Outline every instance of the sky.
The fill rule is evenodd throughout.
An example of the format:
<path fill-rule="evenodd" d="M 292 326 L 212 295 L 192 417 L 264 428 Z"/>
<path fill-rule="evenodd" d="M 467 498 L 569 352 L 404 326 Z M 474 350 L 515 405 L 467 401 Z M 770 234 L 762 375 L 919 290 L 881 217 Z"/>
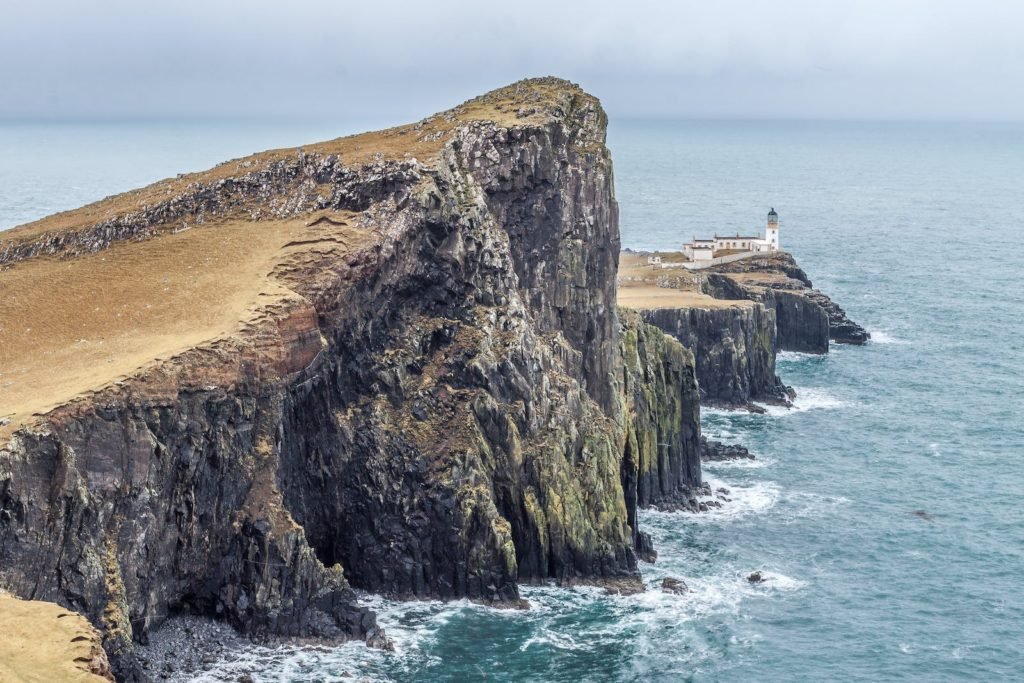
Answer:
<path fill-rule="evenodd" d="M 509 2 L 422 0 L 417 2 L 325 0 L 178 0 L 156 3 L 134 0 L 51 0 L 36 2 L 0 1 L 0 119 L 85 119 L 312 118 L 413 120 L 526 76 L 555 75 L 573 80 L 601 99 L 611 115 L 623 117 L 945 120 L 1024 120 L 1024 0 L 753 0 L 605 1 L 516 0 Z"/>

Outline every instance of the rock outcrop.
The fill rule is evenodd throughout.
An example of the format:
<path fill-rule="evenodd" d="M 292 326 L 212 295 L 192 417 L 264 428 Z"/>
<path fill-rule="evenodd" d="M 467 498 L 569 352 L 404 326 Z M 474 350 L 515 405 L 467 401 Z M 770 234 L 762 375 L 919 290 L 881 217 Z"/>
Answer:
<path fill-rule="evenodd" d="M 715 461 L 744 460 L 753 460 L 754 456 L 747 448 L 739 444 L 728 444 L 714 440 L 710 440 L 702 436 L 700 440 L 700 456 L 702 460 Z"/>
<path fill-rule="evenodd" d="M 623 322 L 621 339 L 624 368 L 624 386 L 627 405 L 627 437 L 622 460 L 622 482 L 630 517 L 630 527 L 638 532 L 636 547 L 645 558 L 653 559 L 653 551 L 647 538 L 639 531 L 635 516 L 635 509 L 649 506 L 696 507 L 695 492 L 701 487 L 699 399 L 693 354 L 678 342 L 657 328 L 642 321 L 639 313 L 623 309 L 619 312 Z"/>
<path fill-rule="evenodd" d="M 51 258 L 146 263 L 155 279 L 186 263 L 161 255 L 170 245 L 209 244 L 229 261 L 200 267 L 231 268 L 258 252 L 257 272 L 270 272 L 239 308 L 230 332 L 182 348 L 155 345 L 150 359 L 121 376 L 86 375 L 79 383 L 55 384 L 47 403 L 0 405 L 11 424 L 0 429 L 0 581 L 22 596 L 52 600 L 80 611 L 103 631 L 104 645 L 123 679 L 146 678 L 133 659 L 132 645 L 177 612 L 217 617 L 248 634 L 333 639 L 360 638 L 387 646 L 373 614 L 358 605 L 352 587 L 403 597 L 469 598 L 501 606 L 520 605 L 517 584 L 545 580 L 640 587 L 637 559 L 654 553 L 636 523 L 636 507 L 682 496 L 700 483 L 698 410 L 692 357 L 680 345 L 635 319 L 621 325 L 614 302 L 619 236 L 604 113 L 596 100 L 565 81 L 542 79 L 517 83 L 411 126 L 237 160 L 16 229 L 0 236 L 0 266 L 21 282 L 44 281 Z M 780 391 L 772 371 L 771 312 L 758 308 L 722 336 L 716 318 L 693 317 L 693 335 L 717 334 L 706 355 L 727 366 L 750 366 L 748 383 L 711 389 L 738 402 Z M 197 307 L 188 297 L 147 338 L 147 344 L 175 338 Z M 109 339 L 142 323 L 118 318 L 102 323 Z M 138 301 L 131 310 L 147 310 L 154 301 Z M 242 246 L 228 254 L 228 236 Z M 85 320 L 91 307 L 71 312 Z"/>
<path fill-rule="evenodd" d="M 792 397 L 791 390 L 783 384 L 775 372 L 775 361 L 777 348 L 775 311 L 760 304 L 710 308 L 698 307 L 650 309 L 640 311 L 643 319 L 680 341 L 682 345 L 693 352 L 702 403 L 706 405 L 730 407 L 750 406 L 753 402 L 787 404 Z"/>
<path fill-rule="evenodd" d="M 644 319 L 679 340 L 694 355 L 701 400 L 707 405 L 758 410 L 754 402 L 788 405 L 795 395 L 775 374 L 776 351 L 825 354 L 831 341 L 862 345 L 870 335 L 846 316 L 845 312 L 828 297 L 812 287 L 811 281 L 789 253 L 781 252 L 757 256 L 696 271 L 670 266 L 685 257 L 677 253 L 659 254 L 667 268 L 647 263 L 647 253 L 624 252 L 619 295 L 619 304 L 639 310 Z"/>
<path fill-rule="evenodd" d="M 780 252 L 765 256 L 760 256 L 715 267 L 707 273 L 704 288 L 718 298 L 755 300 L 776 311 L 778 345 L 780 349 L 808 353 L 827 353 L 829 341 L 857 345 L 864 344 L 870 337 L 866 330 L 848 318 L 844 310 L 822 292 L 813 288 L 812 282 L 789 253 Z"/>

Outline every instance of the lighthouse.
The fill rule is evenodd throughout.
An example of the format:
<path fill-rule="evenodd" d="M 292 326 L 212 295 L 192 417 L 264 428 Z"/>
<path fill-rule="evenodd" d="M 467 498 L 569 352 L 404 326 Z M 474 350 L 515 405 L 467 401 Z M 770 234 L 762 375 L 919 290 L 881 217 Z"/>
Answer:
<path fill-rule="evenodd" d="M 767 219 L 766 240 L 768 243 L 769 251 L 776 251 L 780 249 L 779 238 L 779 228 L 778 215 L 772 207 L 768 214 Z"/>

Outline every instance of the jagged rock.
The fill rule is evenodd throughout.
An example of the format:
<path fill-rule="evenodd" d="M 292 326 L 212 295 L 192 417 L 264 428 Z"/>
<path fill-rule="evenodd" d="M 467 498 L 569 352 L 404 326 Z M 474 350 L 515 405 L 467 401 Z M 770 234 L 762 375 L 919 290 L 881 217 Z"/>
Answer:
<path fill-rule="evenodd" d="M 729 407 L 748 407 L 754 401 L 786 405 L 790 402 L 791 390 L 783 384 L 775 372 L 776 342 L 775 311 L 759 304 L 740 307 L 710 308 L 666 308 L 640 311 L 643 319 L 680 341 L 695 356 L 695 368 L 702 404 Z"/>
<path fill-rule="evenodd" d="M 779 252 L 714 267 L 705 274 L 705 291 L 721 298 L 755 300 L 776 311 L 778 347 L 783 350 L 811 353 L 827 353 L 830 339 L 838 343 L 863 344 L 871 337 L 865 330 L 849 319 L 844 310 L 823 293 L 813 288 L 811 281 L 789 253 Z"/>
<path fill-rule="evenodd" d="M 352 586 L 400 597 L 466 598 L 519 607 L 518 582 L 592 583 L 624 591 L 642 590 L 636 556 L 654 559 L 649 538 L 637 529 L 636 508 L 700 484 L 696 388 L 690 354 L 652 327 L 635 326 L 636 348 L 623 343 L 614 295 L 619 242 L 605 114 L 596 100 L 565 81 L 542 79 L 515 84 L 414 126 L 231 162 L 2 234 L 0 267 L 27 269 L 40 254 L 73 259 L 129 241 L 142 250 L 174 234 L 184 240 L 246 220 L 254 232 L 291 219 L 306 237 L 286 243 L 269 277 L 276 292 L 237 333 L 161 359 L 88 395 L 68 399 L 42 417 L 22 417 L 0 442 L 0 582 L 78 608 L 103 631 L 105 647 L 125 680 L 146 679 L 133 649 L 176 611 L 225 620 L 246 635 L 338 640 L 361 638 L 371 645 L 390 646 L 371 612 L 358 606 Z"/>
<path fill-rule="evenodd" d="M 661 508 L 692 507 L 695 491 L 702 486 L 699 450 L 699 397 L 692 354 L 674 339 L 652 325 L 644 323 L 637 312 L 621 309 L 620 314 L 623 324 L 621 339 L 628 421 L 626 442 L 622 462 L 623 487 L 629 511 L 639 507 L 657 506 Z M 640 535 L 637 540 L 637 551 L 647 560 L 649 541 Z M 630 517 L 631 528 L 637 529 L 636 520 Z"/>
<path fill-rule="evenodd" d="M 747 576 L 748 582 L 752 584 L 758 584 L 763 582 L 766 580 L 760 571 L 756 571 Z"/>
<path fill-rule="evenodd" d="M 679 579 L 671 577 L 665 577 L 661 584 L 662 592 L 680 595 L 688 592 L 688 587 L 685 582 Z"/>
<path fill-rule="evenodd" d="M 709 440 L 705 437 L 701 435 L 700 444 L 700 454 L 702 459 L 707 460 L 716 461 L 742 459 L 755 459 L 746 447 L 738 444 L 727 444 L 713 440 Z"/>

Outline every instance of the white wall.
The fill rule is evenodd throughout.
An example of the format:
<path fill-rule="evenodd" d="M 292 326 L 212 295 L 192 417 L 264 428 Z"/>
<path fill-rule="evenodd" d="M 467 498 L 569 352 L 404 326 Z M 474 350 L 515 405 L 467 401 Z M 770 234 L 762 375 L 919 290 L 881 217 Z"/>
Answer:
<path fill-rule="evenodd" d="M 703 269 L 712 266 L 736 261 L 754 256 L 756 252 L 750 251 L 720 257 L 707 260 L 703 260 L 680 264 L 685 268 L 689 270 Z"/>

